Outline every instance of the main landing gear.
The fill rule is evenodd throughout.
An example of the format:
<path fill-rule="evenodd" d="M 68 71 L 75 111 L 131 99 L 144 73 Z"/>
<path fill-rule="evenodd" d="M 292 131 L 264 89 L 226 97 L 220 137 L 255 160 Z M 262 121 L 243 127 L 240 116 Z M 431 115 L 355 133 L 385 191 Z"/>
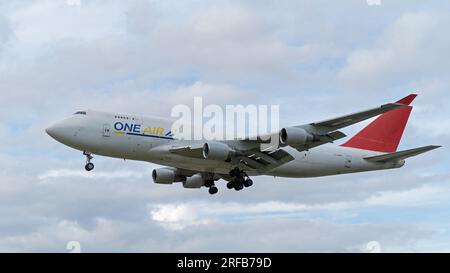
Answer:
<path fill-rule="evenodd" d="M 237 191 L 239 191 L 245 188 L 250 187 L 253 185 L 253 181 L 250 179 L 246 173 L 242 171 L 237 168 L 231 170 L 229 174 L 234 179 L 226 184 L 228 189 L 233 189 L 233 188 Z"/>
<path fill-rule="evenodd" d="M 86 161 L 85 170 L 88 171 L 88 172 L 93 170 L 94 168 L 94 164 L 90 162 L 93 158 L 93 157 L 90 153 L 86 152 L 82 152 L 84 153 L 82 154 L 86 156 Z"/>
<path fill-rule="evenodd" d="M 216 194 L 218 193 L 218 189 L 215 185 L 214 179 L 208 179 L 206 180 L 205 181 L 205 187 L 209 188 L 208 192 L 212 195 Z"/>

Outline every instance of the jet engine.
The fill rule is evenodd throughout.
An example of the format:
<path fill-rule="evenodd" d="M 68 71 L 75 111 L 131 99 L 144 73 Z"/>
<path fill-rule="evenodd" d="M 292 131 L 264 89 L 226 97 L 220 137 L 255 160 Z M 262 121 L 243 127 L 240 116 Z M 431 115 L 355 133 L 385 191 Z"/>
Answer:
<path fill-rule="evenodd" d="M 299 146 L 304 145 L 314 140 L 314 136 L 308 132 L 304 129 L 302 128 L 290 127 L 288 128 L 283 128 L 280 132 L 280 142 L 284 145 L 295 146 Z"/>
<path fill-rule="evenodd" d="M 225 161 L 229 159 L 231 155 L 234 151 L 227 144 L 219 142 L 211 142 L 209 143 L 205 143 L 203 146 L 203 151 L 202 151 L 204 159 L 214 160 Z"/>
<path fill-rule="evenodd" d="M 164 184 L 171 184 L 177 181 L 177 174 L 175 169 L 169 168 L 160 168 L 158 169 L 154 169 L 152 172 L 153 183 Z"/>
<path fill-rule="evenodd" d="M 205 183 L 201 175 L 202 174 L 196 174 L 194 175 L 185 179 L 187 180 L 183 182 L 183 187 L 186 188 L 194 189 L 197 188 L 201 188 Z"/>

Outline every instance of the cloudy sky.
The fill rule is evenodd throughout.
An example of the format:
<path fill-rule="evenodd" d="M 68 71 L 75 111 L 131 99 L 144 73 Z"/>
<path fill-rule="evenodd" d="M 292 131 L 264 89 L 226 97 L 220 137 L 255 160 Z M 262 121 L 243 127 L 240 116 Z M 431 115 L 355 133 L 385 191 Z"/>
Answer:
<path fill-rule="evenodd" d="M 67 241 L 78 241 L 85 252 L 107 251 L 170 252 L 174 251 L 275 252 L 366 252 L 368 242 L 378 241 L 382 251 L 420 252 L 425 251 L 450 252 L 450 159 L 446 147 L 450 147 L 450 71 L 449 1 L 381 0 L 381 5 L 368 5 L 365 0 L 331 1 L 257 1 L 55 0 L 25 1 L 0 1 L 0 251 L 66 252 Z M 431 144 L 442 144 L 443 148 L 410 160 L 403 169 L 314 179 L 256 178 L 253 188 L 237 193 L 219 185 L 220 194 L 212 197 L 204 190 L 185 190 L 179 185 L 155 185 L 151 180 L 153 164 L 95 157 L 96 171 L 86 174 L 81 153 L 61 145 L 45 134 L 44 127 L 80 109 L 95 109 L 168 116 L 172 107 L 179 103 L 192 103 L 193 96 L 202 96 L 207 103 L 280 105 L 281 125 L 303 124 L 357 111 L 401 98 L 412 92 L 420 93 L 400 148 L 404 149 Z M 362 124 L 344 130 L 349 135 L 358 131 Z"/>

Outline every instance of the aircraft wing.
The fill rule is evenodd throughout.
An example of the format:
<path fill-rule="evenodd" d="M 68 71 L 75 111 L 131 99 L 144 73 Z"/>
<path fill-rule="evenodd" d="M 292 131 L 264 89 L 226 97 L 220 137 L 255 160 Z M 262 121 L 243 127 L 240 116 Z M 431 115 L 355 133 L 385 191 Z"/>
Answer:
<path fill-rule="evenodd" d="M 241 169 L 254 173 L 262 174 L 282 165 L 294 159 L 287 151 L 282 148 L 288 145 L 284 145 L 279 142 L 279 133 L 263 135 L 253 138 L 225 141 L 220 142 L 225 143 L 236 152 L 231 157 L 231 162 L 239 165 Z M 289 145 L 299 151 L 307 150 L 345 137 L 347 135 L 337 130 L 339 129 L 393 110 L 405 106 L 399 103 L 389 103 L 376 108 L 319 122 L 292 127 L 290 128 L 300 128 L 312 136 L 311 141 L 302 145 Z M 193 158 L 203 158 L 203 149 L 202 144 L 193 144 L 184 146 L 171 146 L 169 152 Z M 276 141 L 270 140 L 275 137 Z"/>
<path fill-rule="evenodd" d="M 424 153 L 441 147 L 442 146 L 429 145 L 431 146 L 427 146 L 418 148 L 391 153 L 377 156 L 369 157 L 364 158 L 365 160 L 373 162 L 385 163 L 394 161 L 398 161 Z"/>
<path fill-rule="evenodd" d="M 337 130 L 354 124 L 393 110 L 407 106 L 400 103 L 389 103 L 378 107 L 363 111 L 331 119 L 313 123 L 291 127 L 292 128 L 298 128 L 303 129 L 314 137 L 312 141 L 303 145 L 295 145 L 291 146 L 299 151 L 308 150 L 312 148 L 344 138 L 346 135 L 340 131 Z M 279 138 L 279 133 L 267 134 L 252 138 L 243 139 L 242 142 L 263 144 L 272 143 L 270 138 Z M 273 149 L 278 147 L 272 147 Z"/>
<path fill-rule="evenodd" d="M 363 111 L 343 116 L 322 121 L 318 122 L 311 123 L 306 125 L 294 126 L 297 127 L 304 128 L 316 133 L 321 134 L 325 134 L 360 122 L 401 107 L 405 107 L 406 105 L 398 103 L 389 103 L 378 107 Z"/>

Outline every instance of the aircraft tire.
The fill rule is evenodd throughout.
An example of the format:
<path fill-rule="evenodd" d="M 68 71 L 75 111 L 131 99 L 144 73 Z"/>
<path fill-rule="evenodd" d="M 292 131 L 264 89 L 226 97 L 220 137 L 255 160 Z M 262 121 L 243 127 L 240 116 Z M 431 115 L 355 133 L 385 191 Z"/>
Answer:
<path fill-rule="evenodd" d="M 87 163 L 85 166 L 85 170 L 88 171 L 92 171 L 94 168 L 94 164 L 92 163 Z"/>
<path fill-rule="evenodd" d="M 250 179 L 246 179 L 244 183 L 244 186 L 247 187 L 251 187 L 253 185 L 253 181 Z"/>
<path fill-rule="evenodd" d="M 208 191 L 209 191 L 209 194 L 213 195 L 218 193 L 218 188 L 214 186 L 211 186 Z"/>

